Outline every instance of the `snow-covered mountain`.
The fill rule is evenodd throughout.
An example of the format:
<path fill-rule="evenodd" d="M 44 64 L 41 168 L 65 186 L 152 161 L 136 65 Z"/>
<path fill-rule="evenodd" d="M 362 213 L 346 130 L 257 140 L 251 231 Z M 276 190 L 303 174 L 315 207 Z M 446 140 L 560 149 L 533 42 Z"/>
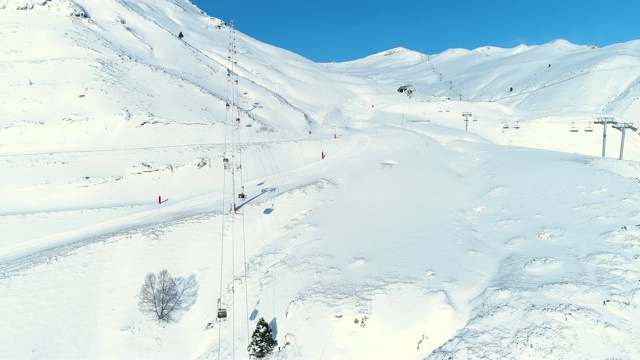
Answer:
<path fill-rule="evenodd" d="M 185 0 L 0 0 L 0 220 L 1 358 L 248 358 L 246 347 L 258 319 L 263 316 L 274 328 L 279 345 L 274 358 L 419 358 L 632 358 L 640 354 L 638 300 L 640 220 L 638 188 L 640 145 L 633 123 L 639 107 L 640 41 L 597 48 L 559 40 L 541 45 L 504 48 L 453 49 L 431 56 L 399 47 L 352 62 L 320 64 L 248 37 Z M 195 275 L 200 289 L 190 308 L 171 323 L 160 325 L 138 310 L 138 294 L 146 274 L 164 269 L 177 276 Z M 604 158 L 601 118 L 625 127 L 624 160 L 619 160 L 623 133 L 608 125 Z M 230 312 L 227 321 L 216 322 L 218 302 Z"/>
<path fill-rule="evenodd" d="M 358 73 L 365 74 L 372 68 L 396 67 L 400 64 L 404 65 L 402 70 L 392 73 L 381 73 L 376 79 L 395 83 L 399 80 L 415 84 L 417 90 L 424 93 L 471 101 L 496 102 L 507 106 L 532 112 L 544 112 L 573 111 L 609 114 L 622 117 L 632 117 L 638 110 L 638 94 L 640 42 L 636 41 L 600 48 L 574 45 L 564 40 L 558 40 L 539 46 L 521 46 L 511 49 L 504 49 L 487 46 L 473 50 L 451 49 L 440 54 L 429 56 L 405 49 L 396 49 L 353 62 L 335 66 L 345 69 L 358 69 Z"/>

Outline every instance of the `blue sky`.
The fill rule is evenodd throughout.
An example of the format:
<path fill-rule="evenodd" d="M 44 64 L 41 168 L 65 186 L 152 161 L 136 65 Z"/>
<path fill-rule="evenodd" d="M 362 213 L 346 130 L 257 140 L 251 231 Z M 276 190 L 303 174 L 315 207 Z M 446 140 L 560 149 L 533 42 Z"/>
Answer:
<path fill-rule="evenodd" d="M 538 45 L 561 38 L 576 44 L 604 46 L 640 38 L 640 0 L 371 0 L 191 0 L 209 15 L 227 21 L 234 20 L 237 30 L 260 41 L 289 50 L 317 62 L 344 61 L 354 60 L 396 47 L 404 47 L 427 54 L 436 54 L 450 48 L 462 48 L 473 49 L 484 46 L 514 47 L 520 44 Z"/>

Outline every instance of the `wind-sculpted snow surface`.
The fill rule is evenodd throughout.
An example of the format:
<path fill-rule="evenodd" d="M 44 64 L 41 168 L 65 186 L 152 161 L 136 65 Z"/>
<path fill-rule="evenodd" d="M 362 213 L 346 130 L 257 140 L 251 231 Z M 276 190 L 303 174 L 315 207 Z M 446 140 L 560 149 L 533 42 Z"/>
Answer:
<path fill-rule="evenodd" d="M 0 0 L 0 209 L 1 358 L 200 358 L 249 358 L 246 349 L 257 320 L 264 317 L 279 342 L 273 358 L 425 359 L 474 358 L 632 358 L 640 353 L 637 291 L 640 277 L 640 137 L 627 130 L 623 160 L 619 160 L 622 133 L 609 125 L 603 158 L 601 117 L 629 123 L 638 109 L 638 41 L 597 49 L 560 40 L 545 44 L 503 48 L 452 49 L 433 56 L 398 48 L 348 63 L 319 64 L 232 31 L 231 24 L 206 15 L 186 0 L 22 1 Z M 138 310 L 138 295 L 146 274 L 164 270 L 179 278 L 193 275 L 200 288 L 192 305 L 175 321 L 160 326 Z M 230 39 L 235 39 L 237 64 L 230 64 Z M 217 321 L 218 306 L 227 310 L 226 321 Z M 409 96 L 396 90 L 408 84 L 415 91 Z"/>
<path fill-rule="evenodd" d="M 640 239 L 637 225 L 620 227 L 601 233 L 599 229 L 605 229 L 625 219 L 637 218 L 638 214 L 630 204 L 637 204 L 638 198 L 634 195 L 630 198 L 609 189 L 589 189 L 582 186 L 569 186 L 584 198 L 599 198 L 598 207 L 575 206 L 567 211 L 576 212 L 576 218 L 583 217 L 582 224 L 568 221 L 571 216 L 559 217 L 564 229 L 539 228 L 536 235 L 514 237 L 504 244 L 509 253 L 501 262 L 488 287 L 470 302 L 473 306 L 466 326 L 454 337 L 429 357 L 434 359 L 457 358 L 485 358 L 542 357 L 560 358 L 575 357 L 611 357 L 632 358 L 640 349 L 640 344 L 635 337 L 633 328 L 637 322 L 637 278 L 639 267 L 636 244 Z M 537 223 L 548 215 L 542 212 L 526 222 Z M 553 206 L 576 203 L 557 198 Z M 599 216 L 600 212 L 618 215 L 613 217 Z M 622 206 L 616 206 L 615 201 L 621 201 Z"/>

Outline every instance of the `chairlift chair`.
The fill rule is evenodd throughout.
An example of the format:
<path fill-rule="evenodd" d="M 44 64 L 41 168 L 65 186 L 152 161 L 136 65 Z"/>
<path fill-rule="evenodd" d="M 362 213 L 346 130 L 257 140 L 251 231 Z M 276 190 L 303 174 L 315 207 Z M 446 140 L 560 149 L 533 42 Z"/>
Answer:
<path fill-rule="evenodd" d="M 477 115 L 475 116 L 474 117 L 472 121 L 478 121 Z"/>
<path fill-rule="evenodd" d="M 520 127 L 519 122 L 515 122 L 517 123 L 513 126 L 514 128 L 515 129 L 519 129 Z"/>
<path fill-rule="evenodd" d="M 246 197 L 244 193 L 244 186 L 242 186 L 242 191 L 238 194 L 238 198 L 241 200 L 244 200 Z"/>
<path fill-rule="evenodd" d="M 578 132 L 578 128 L 574 126 L 574 124 L 572 121 L 572 125 L 570 129 L 570 132 Z"/>
<path fill-rule="evenodd" d="M 583 131 L 588 132 L 593 132 L 593 128 L 592 127 L 591 122 L 590 122 L 588 127 L 584 129 L 586 130 Z"/>
<path fill-rule="evenodd" d="M 508 123 L 504 122 L 502 128 L 505 129 L 509 129 L 509 127 Z"/>

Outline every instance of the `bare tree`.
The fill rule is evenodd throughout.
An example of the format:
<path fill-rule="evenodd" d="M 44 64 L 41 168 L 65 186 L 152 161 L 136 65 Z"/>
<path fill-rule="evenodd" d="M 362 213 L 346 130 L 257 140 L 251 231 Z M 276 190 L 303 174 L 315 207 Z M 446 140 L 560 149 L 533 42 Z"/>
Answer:
<path fill-rule="evenodd" d="M 198 285 L 194 273 L 185 279 L 181 277 L 173 278 L 166 269 L 156 274 L 152 273 L 148 273 L 142 286 L 139 297 L 139 307 L 142 312 L 154 315 L 159 322 L 169 322 L 174 321 L 179 312 L 188 310 L 195 301 L 198 290 Z"/>

